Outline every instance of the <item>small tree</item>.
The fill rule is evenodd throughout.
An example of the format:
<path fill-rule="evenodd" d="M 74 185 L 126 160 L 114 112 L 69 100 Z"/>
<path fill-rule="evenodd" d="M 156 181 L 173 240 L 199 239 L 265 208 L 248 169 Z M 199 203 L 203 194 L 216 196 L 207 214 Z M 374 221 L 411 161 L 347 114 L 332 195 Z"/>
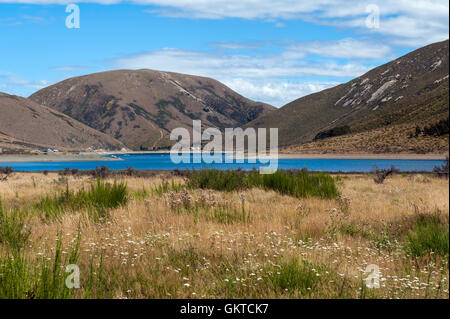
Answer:
<path fill-rule="evenodd" d="M 445 162 L 445 163 L 440 166 L 435 166 L 433 170 L 433 171 L 437 176 L 437 177 L 449 178 L 449 158 L 447 155 Z"/>
<path fill-rule="evenodd" d="M 392 165 L 390 169 L 379 169 L 376 167 L 375 166 L 374 172 L 375 176 L 374 177 L 374 182 L 378 184 L 383 184 L 384 180 L 390 175 L 392 175 L 396 173 L 399 173 L 399 170 L 393 166 Z"/>

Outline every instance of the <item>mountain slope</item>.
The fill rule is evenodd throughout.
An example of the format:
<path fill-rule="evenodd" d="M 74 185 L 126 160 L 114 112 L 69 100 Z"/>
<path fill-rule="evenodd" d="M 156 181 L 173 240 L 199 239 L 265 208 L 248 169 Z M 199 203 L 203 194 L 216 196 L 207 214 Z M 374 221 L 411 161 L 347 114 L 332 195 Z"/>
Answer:
<path fill-rule="evenodd" d="M 376 68 L 357 78 L 347 83 L 298 99 L 271 113 L 263 116 L 247 125 L 253 127 L 279 127 L 279 143 L 281 147 L 286 147 L 311 142 L 317 137 L 331 136 L 339 131 L 343 134 L 358 134 L 397 125 L 409 125 L 413 130 L 416 125 L 423 125 L 432 123 L 448 117 L 449 112 L 448 105 L 449 40 L 423 47 L 393 61 Z M 409 128 L 405 132 L 410 133 Z"/>
<path fill-rule="evenodd" d="M 276 109 L 268 104 L 254 102 L 241 96 L 221 83 L 212 79 L 181 74 L 148 70 L 120 70 L 92 74 L 69 79 L 43 89 L 30 96 L 31 100 L 60 111 L 102 132 L 114 137 L 133 149 L 153 149 L 170 145 L 169 136 L 171 130 L 178 127 L 192 128 L 192 119 L 202 119 L 202 126 L 223 128 L 241 126 Z"/>
<path fill-rule="evenodd" d="M 123 144 L 118 141 L 83 124 L 61 113 L 21 97 L 0 93 L 0 147 L 4 150 L 19 151 L 35 149 L 57 148 L 61 150 L 75 150 L 100 149 L 117 150 L 122 148 Z"/>

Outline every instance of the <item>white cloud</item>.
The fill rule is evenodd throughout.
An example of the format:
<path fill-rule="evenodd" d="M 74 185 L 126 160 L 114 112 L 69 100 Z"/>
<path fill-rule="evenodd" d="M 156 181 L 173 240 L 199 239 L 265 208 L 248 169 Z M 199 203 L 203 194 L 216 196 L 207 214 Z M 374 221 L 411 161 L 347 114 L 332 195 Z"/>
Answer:
<path fill-rule="evenodd" d="M 302 56 L 309 54 L 313 54 L 328 57 L 350 59 L 383 59 L 392 55 L 390 47 L 375 40 L 359 40 L 348 38 L 334 41 L 318 41 L 298 43 L 290 46 L 288 49 L 290 54 L 298 54 Z"/>
<path fill-rule="evenodd" d="M 146 52 L 117 59 L 112 62 L 115 67 L 131 69 L 150 69 L 183 73 L 214 78 L 222 82 L 234 90 L 246 97 L 271 104 L 279 107 L 302 96 L 322 90 L 363 74 L 374 65 L 368 66 L 356 61 L 360 59 L 385 59 L 392 55 L 389 47 L 382 44 L 376 44 L 366 40 L 345 39 L 337 41 L 321 41 L 291 43 L 281 48 L 282 52 L 277 54 L 259 55 L 257 51 L 265 45 L 271 45 L 275 43 L 241 43 L 237 42 L 213 43 L 214 47 L 224 48 L 232 50 L 227 54 L 219 54 L 215 52 L 190 51 L 171 48 Z M 248 49 L 253 50 L 251 55 L 235 54 L 233 50 Z M 351 60 L 349 62 L 336 63 L 335 59 Z M 320 56 L 320 59 L 309 59 L 310 54 Z M 321 80 L 310 80 L 317 77 Z M 329 80 L 331 78 L 338 80 Z"/>
<path fill-rule="evenodd" d="M 176 72 L 185 73 L 217 78 L 230 77 L 228 76 L 238 77 L 255 78 L 266 77 L 313 76 L 351 77 L 359 75 L 368 69 L 362 65 L 354 63 L 349 63 L 341 65 L 333 61 L 319 62 L 307 62 L 288 59 L 282 55 L 258 57 L 241 55 L 221 56 L 210 53 L 206 53 L 195 51 L 189 51 L 167 48 L 166 49 L 147 52 L 114 60 L 114 65 L 124 68 L 137 69 L 145 68 Z"/>
<path fill-rule="evenodd" d="M 265 56 L 229 55 L 220 55 L 213 53 L 166 48 L 166 49 L 147 52 L 114 60 L 113 65 L 120 68 L 135 69 L 150 69 L 177 72 L 214 78 L 226 84 L 239 93 L 247 97 L 277 106 L 281 106 L 292 100 L 327 87 L 338 84 L 335 82 L 324 80 L 316 82 L 312 81 L 307 82 L 301 77 L 336 77 L 344 80 L 358 76 L 366 72 L 370 68 L 359 63 L 349 63 L 339 64 L 332 60 L 322 61 L 313 61 L 298 59 L 299 55 L 286 53 Z"/>
<path fill-rule="evenodd" d="M 380 0 L 372 2 L 380 8 L 380 28 L 368 29 L 365 24 L 365 20 L 369 13 L 365 11 L 369 2 L 363 2 L 356 0 L 313 0 L 309 1 L 291 0 L 152 0 L 81 0 L 76 3 L 89 3 L 112 4 L 123 2 L 154 6 L 150 9 L 145 11 L 163 16 L 172 17 L 213 19 L 235 18 L 248 19 L 260 19 L 268 21 L 295 19 L 302 19 L 317 23 L 357 29 L 361 32 L 382 34 L 388 37 L 390 41 L 404 45 L 419 46 L 449 38 L 449 17 L 448 12 L 450 3 L 446 0 Z M 69 4 L 74 0 L 0 0 L 0 3 Z M 277 22 L 275 26 L 282 26 L 284 22 Z"/>
<path fill-rule="evenodd" d="M 282 53 L 267 55 L 258 54 L 258 48 L 265 45 L 264 41 L 251 43 L 225 42 L 213 44 L 218 51 L 251 50 L 256 54 L 238 54 L 234 52 L 227 54 L 211 52 L 191 51 L 169 48 L 142 53 L 113 60 L 114 66 L 133 69 L 146 68 L 200 75 L 215 78 L 225 83 L 243 95 L 279 106 L 286 102 L 330 85 L 330 77 L 345 78 L 359 76 L 373 66 L 362 64 L 364 60 L 385 60 L 393 57 L 389 46 L 394 44 L 416 48 L 434 42 L 449 38 L 449 4 L 447 0 L 380 0 L 367 2 L 342 0 L 208 0 L 81 0 L 76 3 L 89 3 L 112 4 L 124 2 L 142 5 L 144 11 L 162 16 L 195 19 L 218 19 L 235 18 L 267 21 L 278 27 L 288 26 L 287 19 L 299 19 L 314 23 L 355 30 L 363 40 L 347 39 L 332 41 L 319 41 L 283 44 L 276 44 L 282 48 Z M 367 7 L 368 3 L 376 3 L 381 13 L 379 29 L 366 27 Z M 68 4 L 74 0 L 0 0 L 1 3 Z M 21 81 L 15 84 L 25 87 L 38 87 L 42 83 Z M 308 84 L 300 77 L 323 77 L 322 81 Z M 74 71 L 73 66 L 53 68 L 63 71 Z M 322 57 L 323 62 L 306 58 L 315 55 Z M 342 59 L 351 61 L 337 63 L 334 59 Z M 12 21 L 3 21 L 4 24 Z"/>
<path fill-rule="evenodd" d="M 242 95 L 256 101 L 261 101 L 278 107 L 282 106 L 303 96 L 323 90 L 327 88 L 335 86 L 339 84 L 338 82 L 316 82 L 306 83 L 290 82 L 273 79 L 267 82 L 265 81 L 257 81 L 240 78 L 234 78 L 236 79 L 225 80 L 223 81 L 225 85 L 238 92 Z"/>
<path fill-rule="evenodd" d="M 49 85 L 51 83 L 46 80 L 32 81 L 23 79 L 12 73 L 6 72 L 0 72 L 0 82 L 2 82 L 1 89 L 10 94 L 14 94 L 22 96 L 26 96 L 32 92 L 43 88 Z"/>

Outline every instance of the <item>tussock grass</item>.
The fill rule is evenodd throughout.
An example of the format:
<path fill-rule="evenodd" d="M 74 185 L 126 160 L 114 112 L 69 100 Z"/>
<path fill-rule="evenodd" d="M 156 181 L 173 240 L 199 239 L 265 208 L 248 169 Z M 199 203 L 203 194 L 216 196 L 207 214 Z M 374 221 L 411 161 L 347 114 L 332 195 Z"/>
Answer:
<path fill-rule="evenodd" d="M 449 255 L 449 229 L 448 218 L 445 224 L 438 215 L 434 214 L 434 215 L 423 216 L 417 220 L 407 235 L 407 239 L 405 247 L 405 250 L 413 256 L 418 257 L 427 255 L 431 253 L 434 253 L 444 257 Z"/>
<path fill-rule="evenodd" d="M 287 195 L 299 198 L 311 197 L 328 198 L 334 198 L 339 195 L 334 179 L 330 175 L 323 173 L 311 173 L 304 171 L 283 171 L 279 170 L 273 174 L 260 174 L 255 171 L 250 172 L 236 171 L 223 171 L 213 169 L 209 170 L 193 171 L 188 175 L 188 186 L 192 188 L 211 189 L 222 191 L 232 191 L 255 188 L 260 188 L 268 190 L 274 190 L 281 194 Z"/>
<path fill-rule="evenodd" d="M 0 243 L 5 243 L 10 247 L 15 250 L 19 250 L 24 247 L 28 240 L 30 236 L 31 230 L 27 225 L 26 220 L 27 215 L 25 212 L 18 209 L 15 209 L 7 211 L 3 207 L 1 197 L 0 198 Z"/>
<path fill-rule="evenodd" d="M 114 181 L 113 185 L 98 179 L 96 183 L 92 184 L 88 190 L 82 189 L 76 191 L 70 190 L 67 183 L 66 190 L 54 195 L 45 195 L 35 207 L 35 208 L 43 212 L 45 219 L 58 219 L 64 211 L 75 211 L 85 209 L 88 211 L 88 216 L 97 220 L 101 218 L 106 217 L 108 209 L 116 208 L 125 204 L 128 199 L 128 194 L 127 185 L 123 182 Z"/>

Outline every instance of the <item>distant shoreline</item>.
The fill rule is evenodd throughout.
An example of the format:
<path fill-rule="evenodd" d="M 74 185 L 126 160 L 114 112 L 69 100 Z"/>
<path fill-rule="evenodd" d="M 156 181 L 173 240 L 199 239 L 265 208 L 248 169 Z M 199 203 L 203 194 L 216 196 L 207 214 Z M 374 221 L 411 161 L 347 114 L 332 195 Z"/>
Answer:
<path fill-rule="evenodd" d="M 340 154 L 328 153 L 329 154 L 319 153 L 313 153 L 309 154 L 305 153 L 285 153 L 281 152 L 277 155 L 279 159 L 394 159 L 417 160 L 445 160 L 448 154 L 430 154 L 396 153 L 382 153 L 378 154 L 362 153 Z M 136 151 L 134 152 L 128 152 L 124 153 L 116 152 L 109 152 L 106 154 L 166 154 L 170 151 Z M 245 154 L 246 159 L 249 154 Z"/>
<path fill-rule="evenodd" d="M 0 155 L 0 163 L 5 163 L 12 162 L 10 163 L 25 162 L 66 162 L 99 161 L 116 161 L 121 159 L 117 159 L 109 157 L 105 157 L 104 154 L 94 153 L 82 153 L 78 154 L 50 154 L 46 155 L 42 154 L 30 155 Z"/>
<path fill-rule="evenodd" d="M 124 153 L 118 152 L 92 153 L 68 154 L 51 154 L 45 155 L 41 154 L 37 155 L 0 155 L 0 163 L 34 162 L 61 162 L 92 161 L 116 161 L 121 159 L 119 159 L 104 156 L 106 155 L 119 154 L 159 154 L 170 153 L 167 151 L 143 151 L 141 152 L 128 152 Z M 381 159 L 404 160 L 445 160 L 447 154 L 362 154 L 308 154 L 286 153 L 280 153 L 278 157 L 280 159 Z"/>

